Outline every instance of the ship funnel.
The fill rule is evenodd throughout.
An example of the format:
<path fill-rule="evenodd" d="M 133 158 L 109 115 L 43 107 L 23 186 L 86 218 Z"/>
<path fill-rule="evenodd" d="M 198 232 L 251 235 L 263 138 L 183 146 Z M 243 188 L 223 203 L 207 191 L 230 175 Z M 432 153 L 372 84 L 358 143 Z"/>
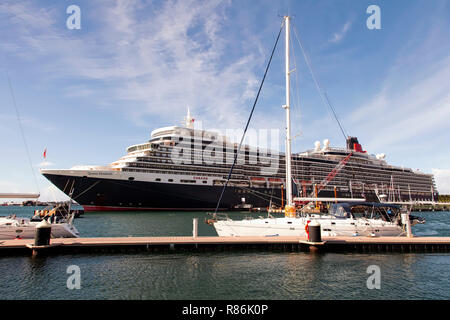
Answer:
<path fill-rule="evenodd" d="M 361 145 L 359 143 L 357 138 L 355 137 L 350 137 L 350 135 L 347 139 L 347 149 L 350 150 L 356 151 L 358 152 L 365 153 L 367 152 L 363 150 Z"/>
<path fill-rule="evenodd" d="M 355 143 L 358 144 L 358 139 L 355 137 L 348 137 L 347 140 L 347 149 L 350 150 L 354 150 L 354 145 Z"/>

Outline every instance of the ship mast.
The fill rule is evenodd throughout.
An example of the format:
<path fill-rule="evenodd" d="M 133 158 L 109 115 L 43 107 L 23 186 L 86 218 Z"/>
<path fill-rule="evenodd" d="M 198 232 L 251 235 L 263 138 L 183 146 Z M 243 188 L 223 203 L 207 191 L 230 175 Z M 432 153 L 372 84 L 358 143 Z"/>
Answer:
<path fill-rule="evenodd" d="M 187 111 L 187 115 L 185 119 L 185 127 L 187 128 L 194 129 L 194 120 L 191 116 L 190 110 L 188 106 Z"/>
<path fill-rule="evenodd" d="M 290 19 L 289 15 L 284 17 L 285 23 L 285 60 L 286 94 L 286 104 L 282 106 L 286 111 L 286 152 L 285 156 L 286 174 L 286 186 L 287 206 L 293 206 L 292 191 L 292 183 L 291 160 L 291 140 L 290 117 L 290 65 L 289 48 L 290 26 Z"/>

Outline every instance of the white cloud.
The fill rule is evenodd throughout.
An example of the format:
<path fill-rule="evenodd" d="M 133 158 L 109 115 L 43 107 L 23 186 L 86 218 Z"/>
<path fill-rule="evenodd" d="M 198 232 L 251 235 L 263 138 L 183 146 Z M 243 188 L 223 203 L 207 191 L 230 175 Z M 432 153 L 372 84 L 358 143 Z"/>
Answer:
<path fill-rule="evenodd" d="M 333 36 L 330 40 L 330 42 L 335 43 L 337 43 L 341 41 L 345 36 L 350 29 L 352 22 L 348 21 L 349 22 L 346 22 L 340 31 L 336 33 L 335 32 Z"/>
<path fill-rule="evenodd" d="M 139 124 L 146 124 L 145 117 L 156 116 L 174 120 L 174 114 L 184 114 L 187 105 L 207 123 L 229 127 L 240 127 L 243 122 L 243 111 L 255 94 L 258 81 L 254 74 L 254 67 L 260 68 L 266 57 L 261 57 L 257 52 L 258 44 L 254 37 L 251 44 L 245 39 L 241 42 L 230 40 L 231 34 L 225 34 L 224 25 L 227 21 L 225 11 L 229 3 L 221 1 L 205 1 L 183 0 L 162 2 L 161 7 L 142 1 L 117 1 L 114 5 L 103 3 L 99 4 L 102 14 L 94 16 L 97 22 L 95 31 L 87 30 L 82 34 L 68 33 L 57 24 L 59 17 L 53 10 L 37 9 L 32 2 L 22 3 L 11 2 L 0 7 L 0 12 L 8 12 L 13 16 L 9 31 L 16 35 L 11 44 L 19 44 L 20 51 L 30 59 L 49 59 L 48 63 L 41 65 L 48 78 L 60 78 L 75 77 L 97 81 L 107 88 L 99 93 L 84 86 L 70 85 L 67 90 L 72 97 L 101 94 L 104 101 L 110 99 L 111 105 L 126 104 L 126 115 Z M 41 15 L 36 18 L 36 9 Z M 40 30 L 30 34 L 29 30 Z M 86 22 L 82 28 L 88 28 Z"/>
<path fill-rule="evenodd" d="M 360 132 L 366 132 L 371 133 L 370 140 L 366 143 L 371 149 L 375 149 L 398 146 L 402 143 L 418 142 L 426 137 L 430 137 L 435 132 L 449 128 L 450 106 L 450 95 L 448 83 L 450 76 L 450 56 L 436 62 L 425 71 L 418 71 L 409 78 L 404 78 L 402 84 L 403 88 L 399 89 L 394 80 L 395 76 L 391 75 L 386 78 L 381 90 L 363 106 L 351 113 L 349 119 L 353 123 L 352 128 L 358 128 Z"/>
<path fill-rule="evenodd" d="M 440 194 L 450 194 L 450 169 L 432 169 L 432 172 L 435 178 L 436 186 Z"/>
<path fill-rule="evenodd" d="M 39 164 L 38 167 L 41 168 L 49 167 L 54 165 L 53 163 L 45 160 Z"/>

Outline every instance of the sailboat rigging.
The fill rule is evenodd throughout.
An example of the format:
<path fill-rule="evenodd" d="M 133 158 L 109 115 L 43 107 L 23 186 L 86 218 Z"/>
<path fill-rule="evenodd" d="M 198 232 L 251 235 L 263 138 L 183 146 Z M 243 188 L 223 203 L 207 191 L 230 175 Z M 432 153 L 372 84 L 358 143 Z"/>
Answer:
<path fill-rule="evenodd" d="M 67 238 L 78 237 L 78 231 L 73 224 L 74 215 L 70 213 L 70 203 L 69 205 L 69 210 L 67 215 L 57 217 L 56 214 L 43 217 L 36 215 L 39 210 L 35 210 L 35 216 L 31 218 L 26 218 L 18 217 L 14 214 L 0 217 L 0 239 L 20 239 L 33 238 L 35 237 L 36 227 L 41 220 L 48 220 L 51 226 L 51 237 L 56 238 L 65 237 Z M 7 79 L 21 134 L 29 162 L 36 187 L 39 191 L 39 186 L 37 182 L 24 132 L 21 124 L 21 120 L 11 82 L 9 75 L 7 73 Z M 39 199 L 40 193 L 36 194 L 14 194 L 8 193 L 0 194 L 0 198 L 28 198 Z M 54 212 L 56 213 L 56 208 Z"/>
<path fill-rule="evenodd" d="M 249 125 L 254 111 L 261 91 L 263 85 L 268 71 L 277 45 L 282 31 L 283 27 L 281 27 L 277 37 L 268 63 L 257 94 L 254 102 L 248 119 L 242 136 L 236 153 L 234 156 L 233 163 L 231 167 L 227 178 L 223 187 L 215 209 L 214 215 L 216 215 L 220 205 L 221 200 L 223 196 L 225 190 L 231 177 L 231 175 L 236 164 L 238 156 L 240 151 Z"/>
<path fill-rule="evenodd" d="M 390 204 L 364 202 L 353 199 L 347 199 L 353 203 L 335 203 L 331 205 L 327 213 L 322 215 L 320 211 L 308 212 L 308 205 L 303 206 L 297 213 L 293 195 L 291 161 L 290 92 L 290 58 L 289 53 L 290 17 L 285 15 L 284 20 L 286 46 L 285 47 L 285 61 L 286 102 L 283 106 L 286 114 L 286 153 L 285 157 L 286 165 L 286 197 L 285 216 L 281 218 L 275 218 L 271 217 L 265 218 L 238 220 L 234 221 L 228 218 L 210 220 L 219 236 L 305 236 L 308 223 L 313 219 L 321 225 L 322 235 L 327 236 L 394 236 L 411 235 L 410 227 L 412 223 L 419 223 L 420 219 L 411 220 L 410 214 L 411 207 L 403 207 Z M 350 153 L 328 176 L 320 185 L 325 186 L 346 163 L 353 153 Z M 317 199 L 315 199 L 317 208 Z"/>

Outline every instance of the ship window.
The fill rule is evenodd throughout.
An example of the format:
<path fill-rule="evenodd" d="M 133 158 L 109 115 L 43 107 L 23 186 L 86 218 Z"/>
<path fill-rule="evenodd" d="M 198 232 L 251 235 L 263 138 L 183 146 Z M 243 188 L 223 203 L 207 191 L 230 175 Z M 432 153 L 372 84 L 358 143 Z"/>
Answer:
<path fill-rule="evenodd" d="M 160 178 L 156 178 L 155 181 L 161 181 L 161 179 Z"/>
<path fill-rule="evenodd" d="M 169 182 L 173 182 L 173 179 L 168 179 Z"/>
<path fill-rule="evenodd" d="M 206 181 L 201 181 L 205 184 L 208 182 Z"/>
<path fill-rule="evenodd" d="M 134 181 L 134 177 L 129 177 L 128 180 L 132 181 L 133 179 Z"/>

